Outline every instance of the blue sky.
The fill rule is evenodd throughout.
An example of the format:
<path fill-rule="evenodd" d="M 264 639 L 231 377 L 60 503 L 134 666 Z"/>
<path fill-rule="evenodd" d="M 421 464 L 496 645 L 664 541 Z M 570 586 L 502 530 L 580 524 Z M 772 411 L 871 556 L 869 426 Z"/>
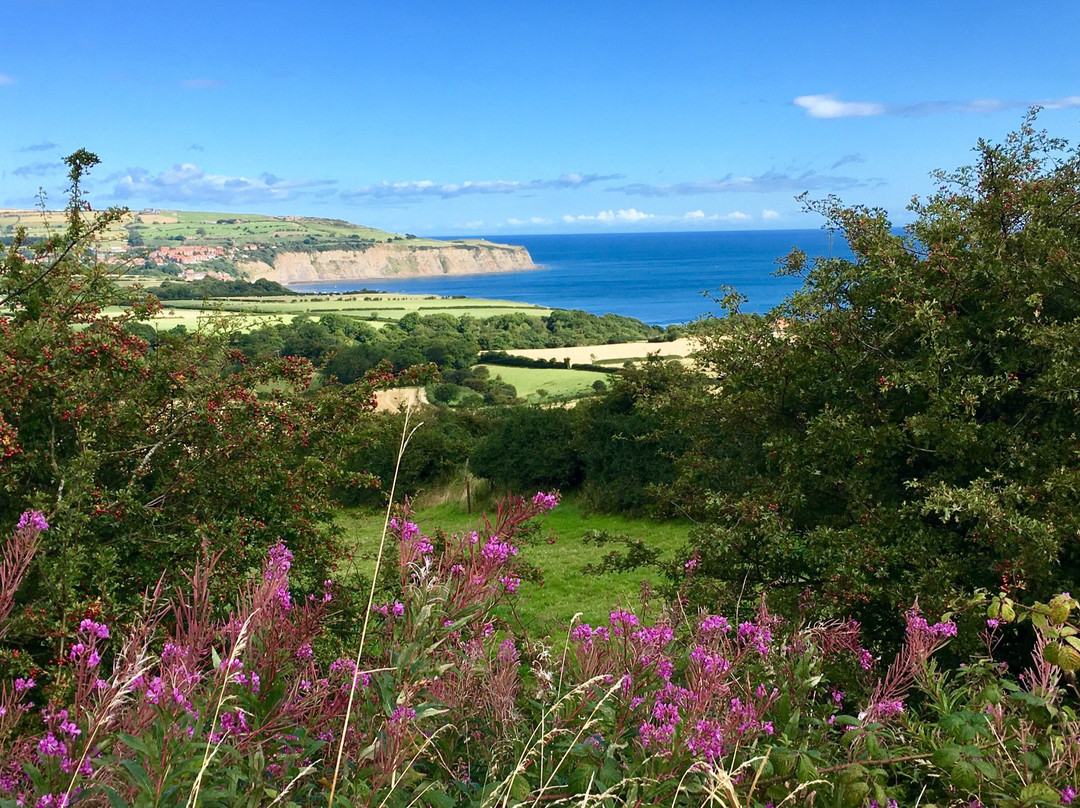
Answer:
<path fill-rule="evenodd" d="M 1040 123 L 1054 135 L 1080 141 L 1080 62 L 1075 45 L 1080 3 L 1060 2 L 694 2 L 370 2 L 255 3 L 232 0 L 162 4 L 116 0 L 0 0 L 6 40 L 0 54 L 0 207 L 30 207 L 42 187 L 55 207 L 63 203 L 63 155 L 84 147 L 102 157 L 88 189 L 95 204 L 324 216 L 420 235 L 788 228 L 820 225 L 794 198 L 801 191 L 887 208 L 899 222 L 912 195 L 933 191 L 929 171 L 966 164 L 978 137 L 998 140 L 1017 126 L 1028 104 L 1043 103 Z"/>

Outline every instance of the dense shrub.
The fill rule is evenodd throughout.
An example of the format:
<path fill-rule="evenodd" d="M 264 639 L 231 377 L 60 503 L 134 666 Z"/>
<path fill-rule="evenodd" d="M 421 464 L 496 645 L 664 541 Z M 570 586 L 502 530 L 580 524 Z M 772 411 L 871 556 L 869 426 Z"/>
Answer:
<path fill-rule="evenodd" d="M 490 431 L 478 441 L 470 459 L 472 472 L 514 491 L 542 488 L 573 489 L 581 482 L 581 463 L 574 444 L 575 416 L 573 410 L 519 406 L 498 413 Z"/>
<path fill-rule="evenodd" d="M 712 382 L 662 393 L 652 403 L 667 414 L 665 428 L 689 440 L 674 493 L 702 524 L 687 552 L 701 561 L 686 590 L 698 603 L 732 602 L 741 593 L 766 591 L 791 614 L 807 590 L 819 608 L 895 623 L 895 615 L 915 598 L 931 609 L 977 587 L 1023 590 L 1037 597 L 1080 586 L 1080 411 L 1077 407 L 1080 331 L 1080 157 L 1064 143 L 1036 131 L 1030 119 L 1002 145 L 979 143 L 977 165 L 939 176 L 939 193 L 911 205 L 916 221 L 899 234 L 881 210 L 843 206 L 831 199 L 814 206 L 850 245 L 854 257 L 809 260 L 798 251 L 787 258 L 786 271 L 803 276 L 804 286 L 765 318 L 727 318 L 705 328 L 701 366 Z"/>

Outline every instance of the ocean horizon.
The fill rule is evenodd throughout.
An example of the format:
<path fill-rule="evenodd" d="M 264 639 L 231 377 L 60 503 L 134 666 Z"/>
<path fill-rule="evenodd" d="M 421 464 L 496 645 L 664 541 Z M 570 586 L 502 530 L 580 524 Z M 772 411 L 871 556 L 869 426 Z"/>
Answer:
<path fill-rule="evenodd" d="M 780 260 L 796 247 L 811 257 L 850 257 L 846 243 L 833 234 L 819 230 L 705 231 L 646 233 L 482 236 L 492 241 L 524 246 L 541 269 L 512 272 L 396 279 L 378 278 L 330 282 L 294 283 L 288 287 L 305 292 L 345 292 L 363 287 L 387 292 L 492 298 L 566 309 L 580 309 L 599 315 L 613 313 L 664 326 L 724 313 L 712 296 L 719 297 L 724 287 L 731 287 L 747 297 L 743 311 L 763 313 L 776 306 L 801 284 L 798 278 L 775 275 Z"/>

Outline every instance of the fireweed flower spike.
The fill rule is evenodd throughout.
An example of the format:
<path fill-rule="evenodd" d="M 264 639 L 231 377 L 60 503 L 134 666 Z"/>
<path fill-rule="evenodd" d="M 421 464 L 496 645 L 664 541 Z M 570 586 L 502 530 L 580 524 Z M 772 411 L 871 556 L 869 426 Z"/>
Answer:
<path fill-rule="evenodd" d="M 22 530 L 27 528 L 31 528 L 37 531 L 46 531 L 50 528 L 43 514 L 38 511 L 26 511 L 21 516 L 17 524 L 17 529 Z"/>

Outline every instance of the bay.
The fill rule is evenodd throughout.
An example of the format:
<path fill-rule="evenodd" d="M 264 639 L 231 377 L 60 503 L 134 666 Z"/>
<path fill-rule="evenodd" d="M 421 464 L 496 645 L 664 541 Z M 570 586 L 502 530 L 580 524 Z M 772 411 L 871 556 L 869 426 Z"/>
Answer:
<path fill-rule="evenodd" d="M 289 284 L 298 291 L 327 293 L 369 288 L 387 292 L 492 298 L 531 303 L 554 308 L 579 309 L 600 315 L 612 313 L 633 317 L 656 326 L 688 322 L 704 316 L 723 314 L 720 306 L 703 293 L 719 294 L 723 286 L 733 287 L 748 298 L 743 311 L 763 313 L 777 305 L 801 283 L 797 278 L 776 276 L 777 261 L 797 246 L 810 256 L 850 256 L 846 243 L 823 230 L 772 230 L 758 231 L 492 236 L 489 240 L 525 246 L 542 270 L 505 273 Z"/>

